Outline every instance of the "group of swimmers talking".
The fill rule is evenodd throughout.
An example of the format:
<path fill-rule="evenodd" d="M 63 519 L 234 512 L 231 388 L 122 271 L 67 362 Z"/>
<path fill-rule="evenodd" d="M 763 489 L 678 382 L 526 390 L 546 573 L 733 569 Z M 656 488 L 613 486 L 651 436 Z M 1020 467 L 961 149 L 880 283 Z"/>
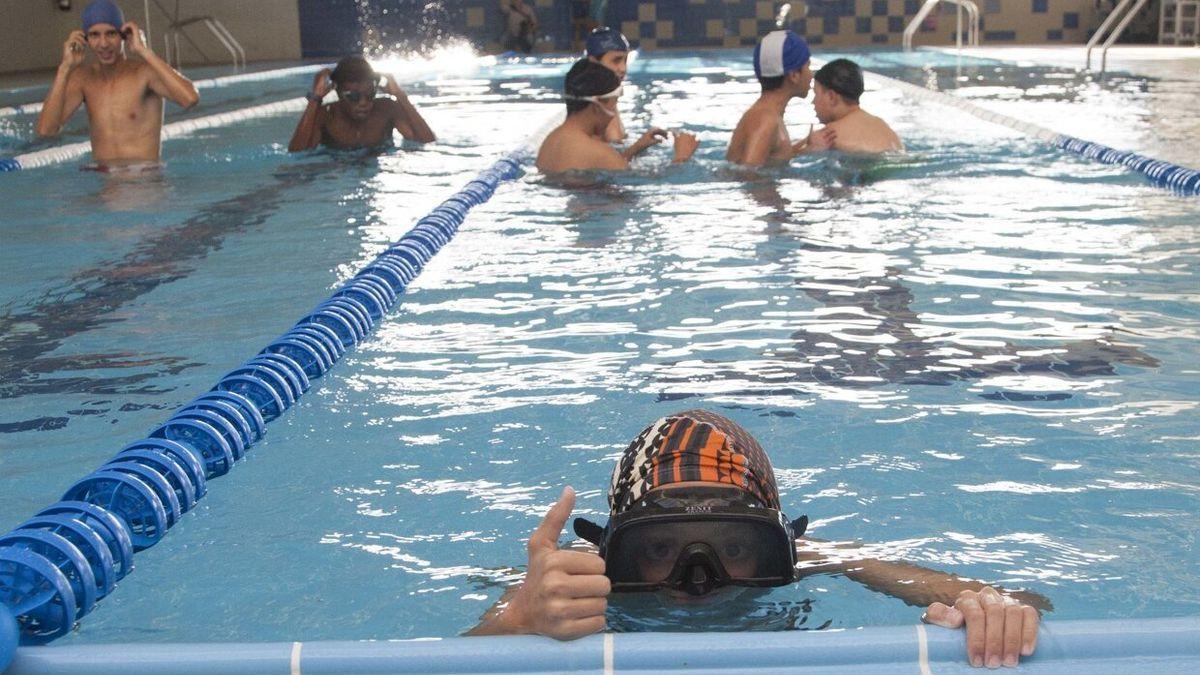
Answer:
<path fill-rule="evenodd" d="M 678 606 L 724 602 L 734 594 L 787 585 L 813 574 L 839 574 L 924 609 L 923 621 L 967 632 L 967 659 L 974 666 L 1012 666 L 1035 650 L 1041 610 L 1051 609 L 1049 601 L 1036 593 L 1009 591 L 902 562 L 880 560 L 860 555 L 852 544 L 833 545 L 804 535 L 808 518 L 785 518 L 770 460 L 752 435 L 733 421 L 710 411 L 692 409 L 662 418 L 641 432 L 618 460 L 609 489 L 610 518 L 604 527 L 578 518 L 573 526 L 581 542 L 562 548 L 557 541 L 574 507 L 574 491 L 567 487 L 528 541 L 528 566 L 523 581 L 511 587 L 469 635 L 532 633 L 568 640 L 606 629 L 607 597 L 618 592 L 656 593 Z M 39 135 L 54 135 L 82 103 L 87 105 L 95 161 L 110 167 L 159 161 L 164 97 L 187 109 L 199 101 L 194 85 L 151 51 L 138 29 L 111 0 L 95 0 L 83 11 L 83 30 L 72 32 L 64 45 L 63 58 L 37 123 Z M 813 74 L 808 44 L 792 31 L 780 30 L 765 35 L 754 50 L 754 68 L 762 93 L 737 124 L 725 155 L 729 162 L 747 166 L 779 165 L 800 154 L 834 150 L 871 154 L 904 150 L 900 139 L 885 122 L 859 107 L 864 87 L 862 69 L 847 59 L 832 60 Z M 675 162 L 688 162 L 699 145 L 694 134 L 651 128 L 625 149 L 614 147 L 627 137 L 618 109 L 631 48 L 619 31 L 598 27 L 587 39 L 586 56 L 571 67 L 564 81 L 566 120 L 545 138 L 536 162 L 542 172 L 628 169 L 631 160 L 672 135 Z M 380 78 L 365 59 L 352 56 L 316 74 L 308 103 L 289 144 L 290 152 L 325 146 L 342 149 L 371 147 L 391 142 L 394 131 L 415 142 L 430 143 L 437 137 L 393 77 Z M 823 125 L 793 143 L 782 117 L 792 98 L 806 98 L 811 88 L 816 115 Z M 84 66 L 85 47 L 94 52 L 96 62 Z M 332 90 L 339 96 L 335 104 L 323 102 Z M 128 61 L 126 51 L 141 58 Z"/>

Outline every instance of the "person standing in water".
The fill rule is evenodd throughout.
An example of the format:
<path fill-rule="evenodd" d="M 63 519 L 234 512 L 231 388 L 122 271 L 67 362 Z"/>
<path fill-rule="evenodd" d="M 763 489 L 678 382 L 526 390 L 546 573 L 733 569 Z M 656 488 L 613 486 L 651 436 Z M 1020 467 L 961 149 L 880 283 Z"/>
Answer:
<path fill-rule="evenodd" d="M 587 59 L 580 59 L 567 73 L 564 83 L 564 97 L 567 108 L 567 119 L 546 137 L 539 150 L 536 162 L 538 169 L 546 173 L 558 173 L 575 170 L 625 170 L 629 168 L 630 159 L 652 146 L 654 142 L 636 143 L 632 147 L 633 153 L 620 154 L 605 138 L 606 129 L 616 114 L 617 102 L 622 93 L 621 81 L 613 71 Z M 689 160 L 699 144 L 694 135 L 676 131 L 674 162 L 679 163 Z"/>
<path fill-rule="evenodd" d="M 814 107 L 818 119 L 834 134 L 833 149 L 845 152 L 875 154 L 892 151 L 897 152 L 905 150 L 902 141 L 885 121 L 867 112 L 860 107 L 859 100 L 865 88 L 862 70 L 856 63 L 847 59 L 836 59 L 824 65 L 813 75 Z"/>
<path fill-rule="evenodd" d="M 389 144 L 393 137 L 393 130 L 398 131 L 404 138 L 422 143 L 429 143 L 437 140 L 434 133 L 393 77 L 387 77 L 385 91 L 394 98 L 377 98 L 379 77 L 363 56 L 349 56 L 340 60 L 334 70 L 322 69 L 315 77 L 312 90 L 306 96 L 309 102 L 298 124 L 288 147 L 289 152 L 303 151 L 322 145 L 336 149 L 359 149 Z M 335 89 L 339 100 L 331 104 L 323 104 L 323 98 Z"/>
<path fill-rule="evenodd" d="M 732 135 L 726 157 L 728 161 L 745 166 L 761 166 L 767 164 L 782 164 L 800 154 L 831 149 L 836 139 L 836 133 L 833 129 L 811 130 L 806 138 L 796 143 L 792 142 L 784 121 L 784 113 L 792 98 L 803 98 L 807 96 L 812 78 L 810 66 L 810 50 L 804 39 L 788 29 L 770 32 L 762 38 L 754 50 L 754 70 L 761 87 L 761 95 L 740 120 Z"/>
<path fill-rule="evenodd" d="M 628 61 L 631 48 L 629 41 L 619 30 L 603 26 L 595 29 L 589 34 L 585 48 L 587 59 L 612 70 L 623 83 L 628 71 Z M 622 156 L 628 162 L 649 147 L 663 142 L 669 134 L 666 130 L 656 127 L 652 127 L 630 146 L 621 151 Z M 620 110 L 616 110 L 605 131 L 604 138 L 611 143 L 624 143 L 627 133 L 621 117 Z"/>
<path fill-rule="evenodd" d="M 164 97 L 186 109 L 198 104 L 199 96 L 192 82 L 171 67 L 151 50 L 137 24 L 125 21 L 121 9 L 110 0 L 94 0 L 82 11 L 83 29 L 72 31 L 63 47 L 63 56 L 37 122 L 37 134 L 42 137 L 57 137 L 65 123 L 82 104 L 86 104 L 93 158 L 103 168 L 157 162 L 160 158 Z M 88 50 L 96 57 L 96 62 L 85 64 L 85 56 Z M 127 51 L 140 59 L 133 62 Z"/>

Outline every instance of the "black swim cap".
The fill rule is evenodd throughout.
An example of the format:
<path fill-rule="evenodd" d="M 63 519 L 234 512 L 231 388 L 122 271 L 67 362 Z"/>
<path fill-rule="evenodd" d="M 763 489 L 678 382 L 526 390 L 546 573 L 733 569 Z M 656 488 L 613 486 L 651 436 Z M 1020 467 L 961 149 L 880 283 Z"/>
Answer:
<path fill-rule="evenodd" d="M 340 86 L 355 82 L 367 82 L 376 83 L 377 75 L 367 60 L 363 56 L 355 55 L 345 57 L 340 60 L 329 77 L 336 86 Z"/>
<path fill-rule="evenodd" d="M 814 79 L 824 87 L 841 95 L 849 102 L 857 104 L 865 88 L 862 70 L 856 63 L 847 59 L 840 58 L 828 62 L 813 75 Z"/>
<path fill-rule="evenodd" d="M 621 84 L 619 77 L 612 71 L 606 67 L 587 59 L 581 59 L 574 64 L 565 77 L 564 86 L 564 94 L 569 97 L 575 97 L 598 96 L 611 93 Z"/>

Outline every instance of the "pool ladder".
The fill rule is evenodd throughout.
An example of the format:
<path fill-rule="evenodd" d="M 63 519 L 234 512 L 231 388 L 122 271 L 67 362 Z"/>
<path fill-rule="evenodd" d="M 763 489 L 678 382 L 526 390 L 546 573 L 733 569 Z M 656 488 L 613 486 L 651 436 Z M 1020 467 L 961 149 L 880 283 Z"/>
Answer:
<path fill-rule="evenodd" d="M 1108 50 L 1122 34 L 1132 20 L 1147 4 L 1147 0 L 1120 0 L 1119 4 L 1112 10 L 1089 40 L 1087 46 L 1085 68 L 1090 70 L 1092 50 L 1103 41 L 1102 45 L 1100 72 L 1103 73 L 1106 69 Z"/>
<path fill-rule="evenodd" d="M 964 12 L 969 23 L 966 34 L 968 46 L 979 46 L 980 13 L 977 4 L 970 0 L 926 0 L 904 30 L 902 40 L 903 48 L 906 52 L 912 49 L 912 41 L 921 24 L 938 4 L 942 1 L 948 2 L 957 6 L 956 19 L 956 47 L 961 50 L 963 44 L 964 26 Z"/>
<path fill-rule="evenodd" d="M 180 35 L 200 54 L 206 63 L 212 63 L 208 56 L 185 31 L 188 27 L 202 23 L 229 53 L 235 69 L 246 67 L 246 54 L 244 48 L 220 20 L 212 16 L 196 16 L 180 20 L 180 0 L 176 0 L 173 14 L 167 10 L 159 0 L 152 0 L 160 11 L 171 19 L 163 37 L 164 43 L 164 56 L 167 63 L 179 67 L 181 59 Z"/>

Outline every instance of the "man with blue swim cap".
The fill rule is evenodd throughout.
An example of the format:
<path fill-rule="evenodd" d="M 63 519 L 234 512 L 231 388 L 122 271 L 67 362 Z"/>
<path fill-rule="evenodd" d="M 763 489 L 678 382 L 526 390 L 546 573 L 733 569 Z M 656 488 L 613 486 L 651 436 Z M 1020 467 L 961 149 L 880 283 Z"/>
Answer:
<path fill-rule="evenodd" d="M 528 540 L 528 564 L 523 582 L 510 588 L 469 635 L 540 634 L 562 640 L 576 639 L 605 629 L 609 595 L 616 593 L 653 593 L 677 613 L 689 607 L 726 603 L 758 589 L 787 586 L 812 575 L 841 575 L 912 605 L 928 607 L 922 620 L 949 628 L 967 628 L 967 658 L 973 666 L 1012 666 L 1035 651 L 1040 617 L 1036 608 L 1050 609 L 1049 601 L 1034 592 L 1001 592 L 985 584 L 903 562 L 873 558 L 855 544 L 825 542 L 804 536 L 809 518 L 787 518 L 772 463 L 758 441 L 736 422 L 711 410 L 695 409 L 672 413 L 651 423 L 631 441 L 614 466 L 608 490 L 609 519 L 604 526 L 577 517 L 573 530 L 587 544 L 560 548 L 558 540 L 574 509 L 575 492 L 567 486 Z"/>
<path fill-rule="evenodd" d="M 779 30 L 769 33 L 760 40 L 754 51 L 754 70 L 762 90 L 760 97 L 741 118 L 732 136 L 726 158 L 732 162 L 748 166 L 785 163 L 798 154 L 829 149 L 835 140 L 835 132 L 829 130 L 811 131 L 803 141 L 792 143 L 783 118 L 787 107 L 792 98 L 807 96 L 812 78 L 809 47 L 801 37 L 789 30 Z"/>
<path fill-rule="evenodd" d="M 63 57 L 37 122 L 37 133 L 43 137 L 56 136 L 80 104 L 86 104 L 90 127 L 93 159 L 103 168 L 157 162 L 160 156 L 164 97 L 184 108 L 194 106 L 200 98 L 192 83 L 155 54 L 145 42 L 143 33 L 135 23 L 126 21 L 120 8 L 110 0 L 94 0 L 82 11 L 83 29 L 72 31 L 63 47 Z M 96 61 L 85 65 L 86 49 L 94 55 Z M 129 61 L 127 51 L 138 57 L 136 61 Z"/>
<path fill-rule="evenodd" d="M 628 59 L 631 48 L 629 41 L 621 32 L 611 27 L 601 26 L 591 31 L 585 43 L 585 55 L 588 60 L 603 66 L 614 72 L 622 82 L 625 78 L 628 70 Z M 651 128 L 632 145 L 620 153 L 628 162 L 646 149 L 663 141 L 668 134 L 665 130 L 658 128 Z M 627 135 L 619 110 L 605 130 L 605 140 L 611 143 L 623 143 Z"/>

